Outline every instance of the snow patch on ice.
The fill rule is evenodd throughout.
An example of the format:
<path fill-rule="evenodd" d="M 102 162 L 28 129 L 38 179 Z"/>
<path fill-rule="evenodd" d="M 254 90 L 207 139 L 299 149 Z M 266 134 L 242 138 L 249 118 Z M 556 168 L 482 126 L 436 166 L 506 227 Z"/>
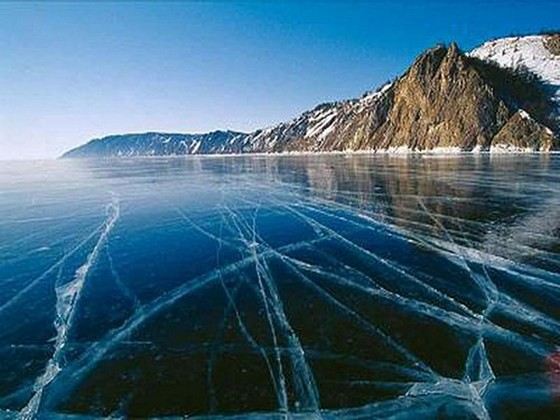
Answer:
<path fill-rule="evenodd" d="M 514 146 L 510 144 L 492 144 L 490 148 L 490 153 L 531 153 L 537 151 L 533 148 L 531 147 L 521 148 L 523 147 Z"/>

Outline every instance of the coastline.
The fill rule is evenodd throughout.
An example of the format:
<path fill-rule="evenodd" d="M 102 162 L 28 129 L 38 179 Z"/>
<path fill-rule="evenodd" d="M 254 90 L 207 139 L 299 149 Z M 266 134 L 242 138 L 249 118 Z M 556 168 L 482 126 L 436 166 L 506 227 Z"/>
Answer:
<path fill-rule="evenodd" d="M 477 147 L 469 151 L 461 149 L 457 147 L 440 147 L 432 149 L 420 150 L 416 150 L 405 147 L 397 147 L 385 149 L 340 150 L 334 151 L 292 151 L 270 152 L 218 153 L 196 154 L 178 154 L 158 155 L 154 154 L 134 155 L 98 156 L 78 157 L 69 157 L 59 156 L 54 160 L 107 159 L 151 158 L 157 159 L 166 158 L 197 157 L 235 157 L 250 156 L 265 157 L 288 156 L 355 155 L 374 155 L 400 157 L 415 156 L 438 156 L 443 157 L 450 156 L 491 155 L 529 155 L 533 154 L 540 155 L 560 155 L 560 150 L 547 150 L 549 151 L 507 147 L 507 145 L 497 145 L 485 150 Z"/>

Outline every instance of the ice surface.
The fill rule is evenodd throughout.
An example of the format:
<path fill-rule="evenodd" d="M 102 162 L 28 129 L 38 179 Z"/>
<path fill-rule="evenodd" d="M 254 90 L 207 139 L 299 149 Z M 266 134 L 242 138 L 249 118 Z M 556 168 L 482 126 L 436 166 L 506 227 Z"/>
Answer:
<path fill-rule="evenodd" d="M 113 199 L 112 203 L 108 205 L 107 210 L 108 215 L 97 241 L 94 247 L 83 265 L 78 268 L 73 279 L 66 284 L 56 284 L 56 317 L 54 322 L 57 334 L 55 340 L 54 351 L 52 357 L 48 362 L 44 373 L 37 380 L 33 388 L 34 394 L 28 403 L 22 410 L 20 415 L 21 419 L 31 419 L 35 417 L 40 406 L 43 390 L 58 374 L 63 367 L 62 355 L 65 349 L 77 306 L 79 302 L 84 284 L 92 267 L 95 263 L 111 231 L 119 216 L 119 207 L 117 199 Z"/>
<path fill-rule="evenodd" d="M 69 415 L 100 416 L 227 416 L 274 418 L 423 418 L 464 416 L 482 419 L 524 415 L 546 418 L 559 414 L 556 361 L 560 342 L 560 215 L 558 211 L 560 164 L 559 156 L 375 157 L 337 156 L 178 158 L 108 161 L 56 162 L 44 170 L 52 178 L 47 188 L 23 166 L 0 171 L 0 187 L 5 198 L 0 205 L 2 243 L 0 249 L 0 408 L 5 417 L 36 418 Z M 55 217 L 67 211 L 71 218 Z"/>

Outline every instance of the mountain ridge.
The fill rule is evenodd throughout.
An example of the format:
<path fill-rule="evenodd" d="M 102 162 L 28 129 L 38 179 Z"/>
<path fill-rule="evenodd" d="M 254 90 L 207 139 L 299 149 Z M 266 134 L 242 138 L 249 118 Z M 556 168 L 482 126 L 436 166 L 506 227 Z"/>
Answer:
<path fill-rule="evenodd" d="M 559 149 L 558 127 L 560 120 L 560 58 L 547 45 L 556 45 L 560 35 L 543 35 L 492 40 L 466 54 L 461 51 L 456 43 L 434 46 L 420 55 L 403 75 L 374 91 L 367 91 L 362 97 L 321 104 L 289 121 L 249 133 L 221 130 L 200 134 L 156 133 L 112 135 L 91 141 L 65 153 L 62 157 L 90 157 L 254 153 L 374 151 L 398 152 L 443 150 L 450 151 L 549 151 Z"/>

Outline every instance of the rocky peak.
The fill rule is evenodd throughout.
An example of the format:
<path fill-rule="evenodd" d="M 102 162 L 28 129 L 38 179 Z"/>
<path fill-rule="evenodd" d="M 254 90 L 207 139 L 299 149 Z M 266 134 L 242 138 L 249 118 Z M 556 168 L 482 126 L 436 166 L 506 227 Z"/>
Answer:
<path fill-rule="evenodd" d="M 418 59 L 404 76 L 397 81 L 394 88 L 394 103 L 385 125 L 373 135 L 372 142 L 384 148 L 394 147 L 415 150 L 432 149 L 438 147 L 454 147 L 463 150 L 469 150 L 476 146 L 488 147 L 492 136 L 508 118 L 508 110 L 495 96 L 492 90 L 469 63 L 456 44 L 447 47 L 439 46 L 429 50 Z"/>
<path fill-rule="evenodd" d="M 500 130 L 493 139 L 494 147 L 507 150 L 520 151 L 545 151 L 553 148 L 555 139 L 553 132 L 548 128 L 534 120 L 526 111 L 520 109 L 512 115 L 508 121 Z"/>
<path fill-rule="evenodd" d="M 407 76 L 414 77 L 418 79 L 430 79 L 435 76 L 443 60 L 447 54 L 447 48 L 441 44 L 437 46 L 429 49 L 420 55 L 405 74 Z"/>
<path fill-rule="evenodd" d="M 554 33 L 552 34 L 546 35 L 544 38 L 544 44 L 546 48 L 552 55 L 556 56 L 560 56 L 560 33 Z"/>
<path fill-rule="evenodd" d="M 96 144 L 77 149 L 71 156 L 104 155 L 255 153 L 361 150 L 398 152 L 403 151 L 462 151 L 499 149 L 504 150 L 532 150 L 545 151 L 559 148 L 558 133 L 549 118 L 551 102 L 548 95 L 535 80 L 525 77 L 534 71 L 550 86 L 560 86 L 560 61 L 546 48 L 542 37 L 527 37 L 491 42 L 466 56 L 455 42 L 448 46 L 438 45 L 421 54 L 401 77 L 377 90 L 369 92 L 359 99 L 340 101 L 320 105 L 287 122 L 248 134 L 231 132 L 200 135 L 176 135 L 171 138 L 129 137 L 117 146 L 104 138 Z M 499 61 L 509 54 L 516 58 L 513 63 L 528 63 L 523 74 L 518 74 L 515 65 L 508 66 Z M 540 53 L 537 59 L 530 52 Z"/>

